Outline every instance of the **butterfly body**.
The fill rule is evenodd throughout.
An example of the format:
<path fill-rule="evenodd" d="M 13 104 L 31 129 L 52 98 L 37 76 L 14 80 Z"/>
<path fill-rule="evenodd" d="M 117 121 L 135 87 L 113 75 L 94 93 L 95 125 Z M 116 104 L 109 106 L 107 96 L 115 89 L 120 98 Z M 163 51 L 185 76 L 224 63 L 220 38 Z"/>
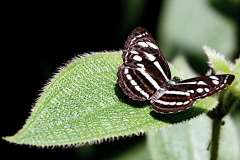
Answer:
<path fill-rule="evenodd" d="M 152 105 L 153 110 L 159 113 L 167 114 L 180 112 L 190 108 L 197 99 L 206 97 L 211 95 L 223 89 L 228 85 L 231 84 L 234 79 L 234 75 L 227 74 L 204 76 L 183 80 L 182 81 L 177 78 L 172 79 L 170 70 L 167 62 L 162 53 L 156 44 L 156 43 L 152 37 L 145 29 L 138 27 L 130 34 L 125 44 L 123 52 L 123 64 L 119 67 L 118 74 L 118 78 L 117 82 L 124 93 L 126 95 L 133 100 L 140 101 L 149 101 Z"/>

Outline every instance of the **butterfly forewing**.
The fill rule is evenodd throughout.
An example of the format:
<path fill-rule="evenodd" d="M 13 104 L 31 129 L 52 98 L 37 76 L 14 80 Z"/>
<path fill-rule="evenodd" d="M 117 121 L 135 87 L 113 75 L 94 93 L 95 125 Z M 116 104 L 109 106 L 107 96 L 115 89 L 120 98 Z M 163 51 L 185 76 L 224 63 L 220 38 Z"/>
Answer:
<path fill-rule="evenodd" d="M 145 69 L 147 73 L 153 77 L 160 85 L 171 79 L 171 75 L 169 67 L 167 62 L 162 54 L 159 49 L 156 43 L 150 34 L 144 29 L 140 27 L 138 27 L 129 35 L 124 47 L 123 54 L 124 65 L 126 66 L 130 66 L 133 68 L 141 68 Z"/>

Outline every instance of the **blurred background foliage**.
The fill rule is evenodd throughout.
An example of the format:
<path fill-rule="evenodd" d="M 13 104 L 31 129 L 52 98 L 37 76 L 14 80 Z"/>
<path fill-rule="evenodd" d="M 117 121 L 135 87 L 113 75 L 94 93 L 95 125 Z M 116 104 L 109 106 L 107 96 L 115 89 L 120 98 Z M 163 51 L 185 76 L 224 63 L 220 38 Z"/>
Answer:
<path fill-rule="evenodd" d="M 122 49 L 125 40 L 128 34 L 137 26 L 143 26 L 154 36 L 165 55 L 170 62 L 181 55 L 198 74 L 204 74 L 207 70 L 207 59 L 202 50 L 202 45 L 208 45 L 219 51 L 232 61 L 239 56 L 240 50 L 240 0 L 203 0 L 199 1 L 187 0 L 162 0 L 158 1 L 138 0 L 117 0 L 115 1 L 91 1 L 75 3 L 65 2 L 48 3 L 42 2 L 20 2 L 4 4 L 5 9 L 3 23 L 3 51 L 2 59 L 11 61 L 11 65 L 6 65 L 2 63 L 8 89 L 4 91 L 6 98 L 3 98 L 4 109 L 1 113 L 1 137 L 7 135 L 11 135 L 17 131 L 24 123 L 34 99 L 36 99 L 40 89 L 44 85 L 46 81 L 58 67 L 73 57 L 80 54 L 93 51 L 114 50 Z M 20 158 L 31 159 L 50 159 L 54 158 L 63 159 L 151 159 L 146 148 L 145 136 L 135 136 L 90 146 L 85 146 L 78 148 L 37 149 L 26 146 L 17 146 L 1 141 L 1 152 L 11 157 L 16 155 Z M 238 106 L 233 115 L 240 134 L 240 111 Z"/>

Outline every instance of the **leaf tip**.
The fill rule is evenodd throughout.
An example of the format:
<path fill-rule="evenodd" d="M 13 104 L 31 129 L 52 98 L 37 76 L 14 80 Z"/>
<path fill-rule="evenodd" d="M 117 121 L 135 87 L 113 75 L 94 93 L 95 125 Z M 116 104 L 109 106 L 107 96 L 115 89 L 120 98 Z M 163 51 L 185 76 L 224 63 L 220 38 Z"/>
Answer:
<path fill-rule="evenodd" d="M 205 45 L 202 47 L 204 52 L 208 57 L 210 60 L 210 56 L 211 57 L 215 55 L 220 56 L 218 57 L 224 59 L 224 55 L 222 54 L 221 54 L 214 49 L 206 45 Z"/>
<path fill-rule="evenodd" d="M 16 136 L 3 136 L 5 137 L 1 137 L 1 139 L 6 141 L 10 143 L 13 143 L 18 144 L 14 137 Z"/>
<path fill-rule="evenodd" d="M 234 66 L 231 62 L 226 60 L 224 55 L 212 48 L 206 45 L 205 45 L 202 47 L 205 54 L 207 55 L 208 59 L 208 63 L 210 67 L 214 69 L 219 73 L 229 73 L 233 70 L 233 66 Z"/>

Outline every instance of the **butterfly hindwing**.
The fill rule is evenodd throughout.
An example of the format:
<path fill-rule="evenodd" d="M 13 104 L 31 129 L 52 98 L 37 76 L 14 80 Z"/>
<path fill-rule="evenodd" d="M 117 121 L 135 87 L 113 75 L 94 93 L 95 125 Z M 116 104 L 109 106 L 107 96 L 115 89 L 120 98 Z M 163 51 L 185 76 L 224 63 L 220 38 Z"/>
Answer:
<path fill-rule="evenodd" d="M 160 97 L 157 99 L 153 101 L 150 101 L 152 105 L 153 110 L 158 113 L 167 114 L 180 112 L 185 110 L 191 107 L 194 101 L 191 99 L 191 95 L 188 92 L 180 90 L 171 89 L 171 86 L 168 90 L 164 91 L 164 94 Z"/>
<path fill-rule="evenodd" d="M 181 81 L 175 84 L 168 86 L 164 94 L 156 100 L 152 102 L 153 108 L 156 112 L 163 113 L 174 113 L 178 112 L 183 111 L 191 107 L 193 103 L 194 102 L 198 99 L 213 95 L 215 93 L 223 89 L 230 84 L 231 84 L 234 79 L 234 76 L 229 74 L 222 74 L 220 75 L 202 76 Z"/>
<path fill-rule="evenodd" d="M 191 98 L 194 100 L 208 96 L 210 96 L 219 91 L 224 89 L 227 86 L 231 84 L 234 79 L 234 76 L 229 74 L 220 74 L 218 75 L 202 76 L 185 80 L 181 81 L 178 83 L 172 86 L 174 88 L 178 88 L 184 90 L 185 90 L 191 94 Z"/>

